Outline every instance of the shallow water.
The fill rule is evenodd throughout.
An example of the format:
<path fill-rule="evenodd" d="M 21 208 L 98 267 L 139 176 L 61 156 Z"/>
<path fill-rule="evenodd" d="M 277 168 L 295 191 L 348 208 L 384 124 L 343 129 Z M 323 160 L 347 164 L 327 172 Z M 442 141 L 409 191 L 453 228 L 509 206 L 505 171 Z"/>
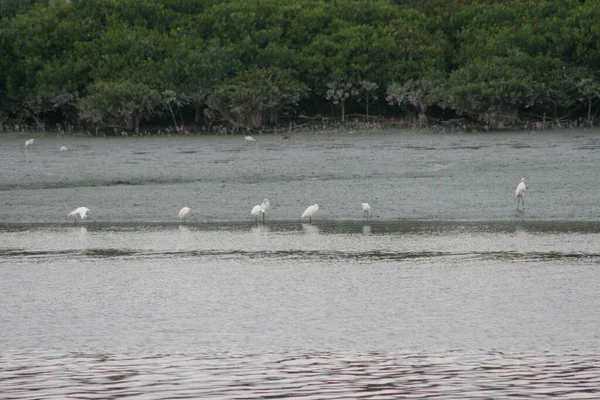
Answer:
<path fill-rule="evenodd" d="M 11 206 L 0 209 L 0 399 L 122 398 L 143 399 L 186 398 L 235 399 L 264 398 L 428 398 L 451 399 L 524 398 L 598 399 L 600 388 L 600 293 L 600 226 L 596 196 L 595 134 L 578 132 L 570 137 L 556 132 L 545 137 L 526 134 L 448 136 L 369 134 L 280 137 L 258 136 L 256 144 L 246 145 L 241 138 L 38 139 L 32 149 L 22 149 L 20 139 L 3 139 L 0 196 Z M 324 207 L 312 224 L 299 222 L 298 215 L 320 193 Z M 255 223 L 248 213 L 266 195 L 273 202 L 265 225 Z M 517 212 L 513 192 L 524 169 L 528 187 L 525 212 Z M 64 216 L 80 204 L 91 208 L 91 219 L 77 227 Z M 184 226 L 175 220 L 181 204 L 192 207 L 192 219 Z M 362 221 L 361 201 L 369 200 L 375 213 L 373 220 Z M 60 174 L 71 177 L 74 166 L 81 167 L 80 181 L 57 178 Z M 454 166 L 422 172 L 433 161 Z M 264 175 L 244 171 L 258 163 Z M 389 164 L 401 154 L 404 161 Z M 521 163 L 499 161 L 511 157 Z"/>
<path fill-rule="evenodd" d="M 90 220 L 100 222 L 173 222 L 182 206 L 191 207 L 190 222 L 250 221 L 250 209 L 267 197 L 272 205 L 267 217 L 273 221 L 298 220 L 306 207 L 317 202 L 321 208 L 316 218 L 323 220 L 354 220 L 362 217 L 361 202 L 370 202 L 375 220 L 557 220 L 599 221 L 600 213 L 596 190 L 600 173 L 600 136 L 597 131 L 571 131 L 550 133 L 412 134 L 391 131 L 378 133 L 299 134 L 286 141 L 275 135 L 257 136 L 256 142 L 246 143 L 241 136 L 106 138 L 38 138 L 32 147 L 23 148 L 24 137 L 3 137 L 0 142 L 0 158 L 2 165 L 0 222 L 65 222 L 70 211 L 85 204 L 90 210 Z M 514 191 L 522 176 L 527 179 L 526 213 L 517 213 Z M 64 144 L 68 151 L 58 151 Z"/>

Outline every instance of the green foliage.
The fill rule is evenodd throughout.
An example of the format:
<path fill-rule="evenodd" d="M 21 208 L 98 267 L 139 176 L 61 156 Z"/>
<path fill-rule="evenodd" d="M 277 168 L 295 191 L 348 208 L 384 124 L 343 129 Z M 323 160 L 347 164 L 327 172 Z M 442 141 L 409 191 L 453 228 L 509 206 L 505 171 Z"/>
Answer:
<path fill-rule="evenodd" d="M 150 117 L 160 102 L 160 95 L 146 84 L 127 81 L 97 81 L 90 89 L 90 94 L 78 102 L 81 118 L 92 123 L 106 125 L 135 131 L 139 130 L 139 123 L 141 119 Z"/>
<path fill-rule="evenodd" d="M 433 74 L 418 80 L 410 80 L 404 84 L 392 83 L 387 89 L 386 101 L 392 105 L 409 105 L 415 108 L 418 112 L 420 120 L 424 121 L 426 111 L 429 105 L 434 103 L 431 93 L 438 87 L 441 81 L 441 77 Z"/>
<path fill-rule="evenodd" d="M 138 129 L 140 121 L 151 116 L 178 129 L 193 117 L 196 125 L 226 121 L 230 126 L 257 129 L 277 122 L 281 109 L 304 107 L 322 114 L 332 112 L 345 119 L 348 110 L 401 112 L 412 110 L 423 120 L 431 105 L 485 123 L 513 123 L 523 119 L 558 118 L 584 118 L 592 124 L 600 97 L 600 2 L 573 0 L 224 0 L 74 0 L 68 4 L 63 1 L 5 0 L 0 6 L 0 120 L 32 123 L 44 128 L 50 121 Z"/>
<path fill-rule="evenodd" d="M 2 0 L 0 3 L 0 16 L 7 17 L 11 17 L 32 7 L 36 4 L 41 2 L 45 0 Z"/>
<path fill-rule="evenodd" d="M 361 98 L 359 98 L 359 102 L 364 99 L 365 105 L 366 110 L 367 120 L 369 119 L 369 107 L 372 102 L 377 100 L 376 90 L 380 87 L 376 83 L 364 80 L 359 83 L 358 92 Z"/>
<path fill-rule="evenodd" d="M 359 91 L 349 82 L 345 82 L 333 81 L 326 84 L 327 88 L 325 92 L 325 98 L 330 101 L 335 105 L 340 105 L 341 111 L 341 119 L 343 123 L 345 119 L 346 100 L 352 96 L 357 95 Z"/>
<path fill-rule="evenodd" d="M 280 108 L 287 105 L 296 105 L 307 89 L 303 84 L 294 79 L 289 71 L 281 70 L 276 68 L 270 69 L 257 68 L 244 71 L 234 77 L 223 82 L 208 98 L 208 106 L 232 124 L 233 128 L 248 128 L 252 129 L 259 128 L 262 124 L 262 120 L 266 118 L 271 120 Z"/>
<path fill-rule="evenodd" d="M 474 118 L 478 118 L 490 123 L 496 122 L 503 115 L 509 118 L 515 118 L 514 114 L 519 104 L 527 103 L 530 99 L 530 86 L 532 81 L 530 72 L 520 67 L 514 59 L 509 59 L 496 56 L 487 61 L 476 60 L 451 73 L 444 85 L 438 87 L 432 94 L 433 98 L 444 107 L 454 109 L 460 113 L 469 115 Z"/>

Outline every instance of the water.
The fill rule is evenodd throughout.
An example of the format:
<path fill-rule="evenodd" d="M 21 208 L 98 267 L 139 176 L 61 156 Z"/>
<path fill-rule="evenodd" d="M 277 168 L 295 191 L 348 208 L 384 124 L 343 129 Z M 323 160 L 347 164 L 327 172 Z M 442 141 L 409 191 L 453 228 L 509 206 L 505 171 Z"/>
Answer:
<path fill-rule="evenodd" d="M 320 220 L 353 220 L 362 216 L 361 202 L 370 202 L 375 220 L 513 220 L 517 219 L 598 221 L 600 216 L 596 189 L 600 172 L 600 137 L 597 132 L 567 131 L 550 133 L 458 135 L 404 134 L 398 132 L 339 134 L 302 134 L 285 141 L 278 136 L 257 136 L 257 142 L 247 144 L 241 136 L 230 137 L 50 138 L 38 138 L 32 147 L 23 148 L 24 138 L 4 138 L 0 143 L 2 170 L 0 189 L 4 206 L 0 210 L 0 222 L 64 222 L 69 211 L 84 205 L 90 209 L 90 220 L 100 222 L 172 222 L 183 205 L 191 207 L 190 222 L 248 221 L 251 208 L 267 197 L 271 201 L 270 220 L 298 220 L 306 207 L 317 202 L 321 208 L 318 215 Z M 516 214 L 515 189 L 522 176 L 527 179 L 526 214 Z M 62 144 L 69 149 L 64 152 L 58 151 Z"/>
<path fill-rule="evenodd" d="M 247 144 L 239 137 L 102 139 L 38 138 L 33 147 L 23 150 L 21 138 L 4 138 L 0 150 L 2 167 L 0 225 L 0 399 L 121 398 L 144 399 L 185 398 L 236 399 L 263 398 L 428 398 L 451 399 L 523 398 L 598 398 L 600 389 L 599 307 L 600 227 L 596 192 L 598 167 L 595 132 L 560 132 L 547 135 L 510 134 L 438 136 L 401 134 L 301 135 L 285 141 L 277 136 L 258 136 L 256 144 Z M 248 212 L 266 196 L 272 203 L 265 225 L 254 223 Z M 517 212 L 513 190 L 524 175 L 528 186 L 525 212 Z M 65 215 L 82 204 L 91 209 L 91 219 L 77 227 Z M 314 201 L 323 206 L 312 225 L 298 220 L 299 214 Z M 184 204 L 192 209 L 191 222 L 180 226 L 175 217 Z M 361 221 L 363 200 L 373 205 L 374 220 Z"/>

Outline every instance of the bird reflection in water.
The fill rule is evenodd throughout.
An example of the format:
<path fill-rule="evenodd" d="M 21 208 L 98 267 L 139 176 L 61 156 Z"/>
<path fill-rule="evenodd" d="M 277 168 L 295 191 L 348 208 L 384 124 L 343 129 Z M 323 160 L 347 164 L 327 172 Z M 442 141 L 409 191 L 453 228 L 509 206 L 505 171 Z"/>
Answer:
<path fill-rule="evenodd" d="M 256 226 L 252 226 L 251 230 L 252 234 L 256 234 L 256 235 L 268 233 L 270 229 L 268 226 L 264 225 L 254 225 Z"/>
<path fill-rule="evenodd" d="M 179 226 L 178 224 L 178 229 L 180 233 L 185 234 L 190 234 L 190 231 L 188 227 L 180 224 Z"/>
<path fill-rule="evenodd" d="M 370 235 L 371 233 L 371 226 L 369 225 L 363 225 L 362 230 L 362 234 L 365 235 Z"/>
<path fill-rule="evenodd" d="M 302 226 L 304 233 L 309 234 L 319 234 L 319 229 L 317 226 L 310 224 L 303 223 Z"/>

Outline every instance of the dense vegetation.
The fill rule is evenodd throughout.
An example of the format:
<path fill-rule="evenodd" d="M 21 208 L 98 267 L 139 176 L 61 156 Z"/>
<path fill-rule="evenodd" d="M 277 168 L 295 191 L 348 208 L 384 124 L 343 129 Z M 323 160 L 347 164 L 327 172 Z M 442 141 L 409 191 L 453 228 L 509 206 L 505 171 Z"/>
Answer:
<path fill-rule="evenodd" d="M 0 5 L 0 121 L 1 125 L 31 124 L 43 129 L 72 126 L 93 131 L 98 129 L 133 130 L 161 125 L 176 129 L 213 129 L 218 125 L 233 129 L 259 129 L 312 118 L 412 119 L 420 124 L 456 119 L 493 127 L 563 121 L 592 124 L 599 110 L 600 90 L 600 2 L 595 0 L 74 0 L 69 4 L 63 1 L 5 0 Z"/>

